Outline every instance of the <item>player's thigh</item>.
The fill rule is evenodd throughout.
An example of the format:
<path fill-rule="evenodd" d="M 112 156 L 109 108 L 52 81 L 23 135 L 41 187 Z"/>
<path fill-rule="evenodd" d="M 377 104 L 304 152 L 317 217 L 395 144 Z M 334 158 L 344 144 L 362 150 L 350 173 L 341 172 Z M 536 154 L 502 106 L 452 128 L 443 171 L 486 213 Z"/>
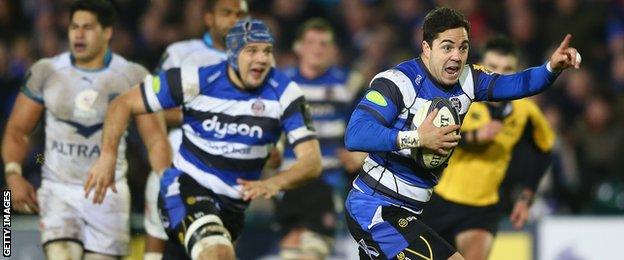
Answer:
<path fill-rule="evenodd" d="M 358 244 L 361 258 L 384 259 L 404 259 L 408 258 L 417 259 L 425 257 L 429 259 L 446 259 L 457 251 L 435 232 L 418 219 L 416 214 L 410 211 L 381 202 L 376 202 L 378 198 L 355 191 L 351 191 L 347 200 L 347 222 L 349 230 Z"/>
<path fill-rule="evenodd" d="M 456 243 L 458 251 L 464 256 L 470 259 L 481 259 L 485 260 L 489 254 L 493 241 L 494 237 L 492 233 L 486 230 L 482 229 L 472 229 L 468 230 L 465 230 L 459 233 L 456 237 Z"/>
<path fill-rule="evenodd" d="M 37 193 L 39 207 L 41 239 L 44 245 L 51 242 L 59 240 L 72 240 L 82 244 L 84 237 L 84 224 L 81 213 L 80 208 L 82 204 L 83 196 L 82 189 L 74 188 L 65 184 L 44 179 Z"/>
<path fill-rule="evenodd" d="M 59 240 L 51 241 L 43 246 L 45 255 L 47 260 L 79 260 L 83 258 L 83 247 L 81 243 L 77 241 L 73 240 L 67 240 L 61 239 Z"/>
<path fill-rule="evenodd" d="M 325 183 L 323 180 L 318 179 L 299 188 L 286 191 L 282 197 L 276 200 L 276 215 L 277 221 L 283 233 L 287 233 L 294 229 L 305 228 L 313 232 L 326 236 L 332 236 L 335 232 L 337 220 L 337 215 L 334 204 L 334 199 L 332 187 Z"/>
<path fill-rule="evenodd" d="M 130 194 L 128 185 L 125 179 L 116 181 L 117 194 L 109 190 L 102 204 L 94 204 L 86 200 L 84 214 L 84 221 L 86 222 L 84 246 L 85 250 L 106 255 L 117 256 L 127 255 L 129 251 L 130 239 Z"/>
<path fill-rule="evenodd" d="M 162 192 L 159 201 L 160 214 L 171 242 L 175 241 L 179 246 L 168 245 L 165 251 L 165 256 L 170 255 L 172 250 L 178 256 L 181 245 L 187 256 L 199 255 L 203 249 L 211 247 L 217 248 L 226 247 L 232 248 L 232 242 L 241 230 L 243 222 L 243 212 L 231 211 L 223 208 L 218 202 L 217 195 L 200 185 L 189 176 L 176 170 L 166 171 L 160 186 L 167 192 Z"/>

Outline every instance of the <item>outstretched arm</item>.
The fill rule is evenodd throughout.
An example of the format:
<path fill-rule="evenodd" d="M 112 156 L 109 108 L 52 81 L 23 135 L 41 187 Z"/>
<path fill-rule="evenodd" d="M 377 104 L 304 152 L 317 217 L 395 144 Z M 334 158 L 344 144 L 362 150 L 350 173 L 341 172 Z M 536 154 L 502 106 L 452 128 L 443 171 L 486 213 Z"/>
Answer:
<path fill-rule="evenodd" d="M 102 142 L 102 151 L 100 156 L 89 172 L 89 176 L 84 187 L 85 197 L 88 197 L 92 189 L 96 189 L 93 199 L 93 203 L 101 203 L 109 186 L 115 192 L 117 192 L 113 178 L 114 176 L 115 163 L 118 155 L 117 153 L 120 140 L 127 127 L 130 117 L 134 115 L 145 114 L 147 110 L 141 96 L 141 92 L 140 85 L 136 85 L 128 91 L 115 98 L 109 105 L 107 111 L 103 127 Z"/>
<path fill-rule="evenodd" d="M 563 40 L 551 56 L 548 62 L 542 66 L 530 68 L 521 72 L 507 75 L 491 74 L 481 74 L 477 83 L 480 87 L 477 91 L 477 98 L 481 100 L 499 101 L 502 100 L 512 100 L 534 95 L 543 91 L 553 83 L 561 72 L 566 69 L 571 67 L 580 68 L 581 60 L 580 55 L 575 48 L 569 46 L 572 36 L 568 34 Z"/>
<path fill-rule="evenodd" d="M 144 114 L 135 116 L 135 121 L 141 137 L 147 150 L 150 164 L 152 170 L 160 174 L 171 165 L 172 155 L 171 147 L 168 141 L 167 136 L 165 122 L 162 111 L 157 113 L 149 114 Z"/>

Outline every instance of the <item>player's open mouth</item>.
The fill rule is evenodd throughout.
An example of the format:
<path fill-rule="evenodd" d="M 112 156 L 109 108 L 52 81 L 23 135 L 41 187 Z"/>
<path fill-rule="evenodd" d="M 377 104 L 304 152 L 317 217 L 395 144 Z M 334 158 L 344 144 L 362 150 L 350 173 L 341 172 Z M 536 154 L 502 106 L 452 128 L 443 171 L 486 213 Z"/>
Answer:
<path fill-rule="evenodd" d="M 85 50 L 86 48 L 86 44 L 82 43 L 74 43 L 74 50 L 78 52 L 81 52 Z"/>
<path fill-rule="evenodd" d="M 447 73 L 454 76 L 455 74 L 456 76 L 459 71 L 459 66 L 449 66 L 444 69 Z"/>
<path fill-rule="evenodd" d="M 250 73 L 253 77 L 257 78 L 261 77 L 262 73 L 266 70 L 262 68 L 252 68 L 251 70 L 250 68 Z"/>

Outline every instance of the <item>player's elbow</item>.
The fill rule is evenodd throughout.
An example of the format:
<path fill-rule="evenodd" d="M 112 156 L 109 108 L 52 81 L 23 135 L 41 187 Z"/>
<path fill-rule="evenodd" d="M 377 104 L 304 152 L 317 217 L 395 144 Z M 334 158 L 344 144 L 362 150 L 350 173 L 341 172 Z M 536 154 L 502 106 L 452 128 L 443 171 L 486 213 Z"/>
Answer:
<path fill-rule="evenodd" d="M 319 142 L 315 140 L 313 144 L 312 145 L 312 150 L 302 157 L 307 163 L 307 167 L 308 171 L 307 175 L 309 179 L 313 179 L 317 178 L 321 175 L 322 169 L 322 164 L 320 148 Z"/>
<path fill-rule="evenodd" d="M 315 179 L 319 177 L 320 177 L 322 170 L 322 163 L 321 159 L 320 152 L 319 153 L 312 156 L 310 158 L 309 179 Z"/>
<path fill-rule="evenodd" d="M 353 128 L 355 128 L 353 123 L 350 123 L 347 127 L 344 138 L 345 148 L 350 151 L 358 151 L 362 149 L 360 141 L 359 143 L 359 138 L 356 133 L 358 132 Z"/>

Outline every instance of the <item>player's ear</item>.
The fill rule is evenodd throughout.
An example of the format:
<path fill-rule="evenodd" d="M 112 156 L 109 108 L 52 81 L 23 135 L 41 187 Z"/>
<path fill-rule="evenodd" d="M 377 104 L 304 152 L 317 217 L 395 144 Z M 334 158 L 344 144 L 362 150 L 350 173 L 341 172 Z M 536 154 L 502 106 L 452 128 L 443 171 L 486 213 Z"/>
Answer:
<path fill-rule="evenodd" d="M 431 48 L 429 44 L 425 41 L 423 39 L 421 46 L 423 54 L 424 57 L 429 58 L 430 56 Z"/>
<path fill-rule="evenodd" d="M 300 55 L 300 48 L 301 50 L 300 44 L 300 40 L 296 40 L 293 44 L 293 45 L 292 49 L 295 54 Z"/>
<path fill-rule="evenodd" d="M 205 12 L 203 18 L 205 24 L 208 28 L 209 30 L 214 24 L 214 16 L 212 12 Z"/>
<path fill-rule="evenodd" d="M 111 26 L 107 26 L 109 27 L 105 27 L 103 31 L 104 35 L 106 39 L 106 40 L 110 42 L 110 41 L 112 37 L 113 31 L 113 27 Z"/>

